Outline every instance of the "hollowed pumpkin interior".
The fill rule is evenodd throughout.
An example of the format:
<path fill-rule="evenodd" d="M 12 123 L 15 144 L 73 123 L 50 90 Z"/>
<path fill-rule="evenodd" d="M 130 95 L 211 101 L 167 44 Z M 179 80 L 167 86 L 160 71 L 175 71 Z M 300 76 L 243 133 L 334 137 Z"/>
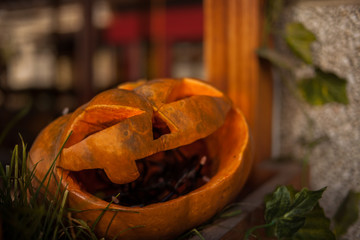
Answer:
<path fill-rule="evenodd" d="M 212 162 L 208 155 L 206 145 L 204 140 L 199 140 L 191 144 L 167 151 L 157 153 L 145 158 L 136 161 L 137 166 L 140 173 L 140 177 L 134 181 L 126 184 L 116 184 L 111 182 L 102 169 L 93 169 L 71 172 L 71 176 L 79 185 L 83 190 L 99 198 L 108 202 L 112 201 L 117 204 L 124 206 L 144 206 L 155 203 L 168 201 L 184 195 L 206 184 L 212 176 Z"/>

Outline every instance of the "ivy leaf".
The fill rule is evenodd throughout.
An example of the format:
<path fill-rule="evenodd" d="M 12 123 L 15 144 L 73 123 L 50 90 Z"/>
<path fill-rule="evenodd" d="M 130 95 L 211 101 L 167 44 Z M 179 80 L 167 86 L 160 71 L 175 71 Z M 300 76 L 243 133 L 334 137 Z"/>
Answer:
<path fill-rule="evenodd" d="M 346 233 L 348 228 L 358 219 L 359 211 L 360 193 L 350 191 L 345 198 L 338 209 L 335 215 L 334 220 L 334 231 L 338 237 Z"/>
<path fill-rule="evenodd" d="M 311 211 L 317 203 L 318 201 L 322 196 L 322 195 L 326 188 L 323 188 L 319 190 L 315 191 L 309 191 L 309 190 L 305 188 L 300 191 L 300 192 L 296 193 L 294 201 L 291 207 L 291 209 L 285 216 L 290 219 L 294 217 L 304 217 L 304 215 Z"/>
<path fill-rule="evenodd" d="M 280 218 L 275 226 L 274 231 L 275 236 L 279 239 L 287 238 L 291 238 L 304 224 L 305 223 L 305 219 L 303 216 L 302 218 L 298 217 L 300 218 L 290 220 L 285 218 Z"/>
<path fill-rule="evenodd" d="M 307 189 L 303 189 L 299 192 L 295 194 L 292 190 L 284 186 L 279 186 L 276 190 L 272 196 L 272 198 L 266 202 L 265 219 L 267 223 L 274 223 L 274 235 L 280 239 L 285 238 L 291 238 L 297 231 L 303 227 L 306 222 L 306 216 L 311 212 L 318 202 L 324 192 L 325 188 L 315 191 L 311 191 Z"/>
<path fill-rule="evenodd" d="M 349 102 L 347 95 L 346 89 L 347 81 L 341 78 L 334 74 L 325 72 L 317 68 L 315 70 L 315 77 L 301 80 L 298 84 L 298 88 L 300 92 L 304 98 L 307 102 L 313 105 L 323 105 L 327 103 L 335 102 L 344 104 L 348 104 Z"/>
<path fill-rule="evenodd" d="M 290 23 L 286 25 L 285 34 L 285 39 L 287 43 L 290 48 L 294 53 L 296 55 L 306 63 L 308 64 L 312 64 L 312 58 L 310 46 L 312 42 L 316 41 L 316 37 L 312 32 L 305 28 L 303 24 L 296 22 L 292 23 Z"/>
<path fill-rule="evenodd" d="M 287 212 L 288 212 L 291 204 L 292 199 L 291 198 L 290 192 L 285 186 L 281 186 L 277 188 L 273 194 L 271 199 L 270 200 L 266 202 L 265 219 L 268 224 L 277 218 L 278 218 L 282 216 Z"/>
<path fill-rule="evenodd" d="M 316 204 L 312 211 L 305 215 L 306 221 L 305 219 L 305 224 L 293 235 L 292 240 L 334 240 L 336 239 L 334 234 L 333 233 L 330 229 L 330 221 L 325 215 L 323 209 L 318 205 L 320 204 Z"/>

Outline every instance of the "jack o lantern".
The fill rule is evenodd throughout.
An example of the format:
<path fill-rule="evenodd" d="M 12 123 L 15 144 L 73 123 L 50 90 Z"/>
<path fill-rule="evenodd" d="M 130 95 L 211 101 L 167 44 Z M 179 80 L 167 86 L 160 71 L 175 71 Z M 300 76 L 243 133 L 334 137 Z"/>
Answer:
<path fill-rule="evenodd" d="M 186 78 L 184 79 L 160 79 L 147 82 L 129 83 L 101 93 L 96 96 L 88 103 L 80 107 L 74 112 L 56 119 L 39 134 L 30 151 L 29 158 L 29 167 L 36 167 L 36 179 L 42 179 L 50 167 L 57 154 L 61 152 L 54 169 L 54 175 L 69 192 L 68 204 L 71 208 L 81 210 L 76 216 L 91 225 L 106 207 L 120 211 L 106 211 L 96 226 L 98 236 L 117 237 L 121 239 L 170 239 L 206 221 L 236 197 L 247 179 L 251 166 L 251 162 L 248 152 L 249 138 L 247 125 L 241 112 L 232 106 L 230 100 L 219 91 L 202 81 Z M 50 184 L 50 191 L 56 192 L 56 178 Z"/>

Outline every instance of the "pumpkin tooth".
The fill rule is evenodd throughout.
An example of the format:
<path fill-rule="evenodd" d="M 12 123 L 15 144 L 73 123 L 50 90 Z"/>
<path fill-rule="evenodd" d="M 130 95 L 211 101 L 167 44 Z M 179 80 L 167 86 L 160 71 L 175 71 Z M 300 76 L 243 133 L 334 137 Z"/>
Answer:
<path fill-rule="evenodd" d="M 153 140 L 150 132 L 152 128 L 151 118 L 146 118 L 150 121 L 139 121 L 145 117 L 141 114 L 124 120 L 118 124 L 89 136 L 81 141 L 67 148 L 63 149 L 58 166 L 71 171 L 78 171 L 86 169 L 103 168 L 111 181 L 120 184 L 134 181 L 139 175 L 136 165 L 135 160 L 145 157 L 154 153 L 152 144 Z M 137 147 L 143 150 L 137 152 Z M 147 115 L 149 113 L 143 113 Z"/>

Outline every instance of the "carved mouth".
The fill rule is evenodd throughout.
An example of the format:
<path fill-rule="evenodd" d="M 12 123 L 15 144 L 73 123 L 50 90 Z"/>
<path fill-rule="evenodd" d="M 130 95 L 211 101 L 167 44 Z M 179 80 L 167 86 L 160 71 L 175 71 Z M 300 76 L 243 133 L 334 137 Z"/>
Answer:
<path fill-rule="evenodd" d="M 71 172 L 70 176 L 77 181 L 80 187 L 85 191 L 103 200 L 125 206 L 144 206 L 155 203 L 164 202 L 186 194 L 202 186 L 208 182 L 212 176 L 213 163 L 209 158 L 204 140 L 199 140 L 191 144 L 174 149 L 160 152 L 145 158 L 136 161 L 137 167 L 140 173 L 140 177 L 135 181 L 125 184 L 116 184 L 110 181 L 105 172 L 101 169 L 93 169 Z"/>

